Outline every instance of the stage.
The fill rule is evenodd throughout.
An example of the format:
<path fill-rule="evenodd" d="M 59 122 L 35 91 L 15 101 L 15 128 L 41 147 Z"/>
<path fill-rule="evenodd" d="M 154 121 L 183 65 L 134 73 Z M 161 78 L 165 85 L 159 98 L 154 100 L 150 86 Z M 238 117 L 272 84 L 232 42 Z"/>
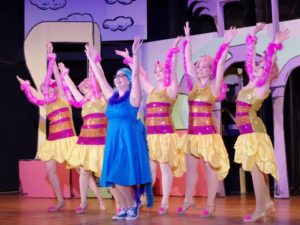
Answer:
<path fill-rule="evenodd" d="M 186 216 L 176 215 L 175 211 L 177 206 L 183 201 L 183 197 L 171 197 L 169 213 L 165 215 L 159 216 L 157 212 L 161 197 L 155 197 L 155 205 L 152 209 L 143 208 L 137 221 L 112 221 L 112 217 L 115 211 L 114 201 L 111 199 L 104 199 L 108 210 L 100 212 L 96 199 L 92 198 L 88 199 L 89 205 L 87 213 L 79 215 L 74 213 L 74 209 L 79 205 L 79 199 L 65 199 L 65 208 L 61 211 L 53 213 L 47 213 L 47 207 L 55 203 L 55 199 L 39 198 L 30 198 L 22 196 L 18 194 L 0 194 L 0 224 L 3 225 L 85 225 L 111 224 L 125 224 L 158 225 L 168 225 L 195 224 L 199 225 L 203 224 L 207 225 L 218 224 L 216 225 L 227 224 L 243 224 L 242 219 L 243 215 L 252 211 L 255 203 L 254 196 L 250 195 L 236 196 L 232 196 L 224 198 L 217 198 L 217 205 L 215 218 L 207 219 L 203 219 L 199 217 L 200 209 L 205 205 L 205 198 L 200 197 L 196 198 L 196 205 L 197 209 L 189 210 Z M 276 211 L 269 219 L 266 224 L 286 225 L 290 224 L 293 225 L 300 224 L 300 197 L 293 197 L 289 199 L 275 199 Z"/>

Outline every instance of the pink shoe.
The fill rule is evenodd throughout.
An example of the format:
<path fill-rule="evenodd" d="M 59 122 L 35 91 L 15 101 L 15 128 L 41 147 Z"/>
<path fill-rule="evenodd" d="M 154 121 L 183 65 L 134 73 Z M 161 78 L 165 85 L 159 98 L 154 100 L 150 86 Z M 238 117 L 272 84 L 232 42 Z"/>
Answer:
<path fill-rule="evenodd" d="M 194 202 L 184 202 L 182 206 L 177 207 L 176 212 L 176 213 L 181 215 L 185 214 L 187 210 L 191 208 L 195 208 Z"/>
<path fill-rule="evenodd" d="M 168 210 L 168 206 L 162 205 L 161 205 L 158 212 L 160 216 L 161 215 L 167 214 Z"/>
<path fill-rule="evenodd" d="M 88 205 L 84 206 L 86 207 L 80 207 L 80 206 L 75 209 L 75 213 L 78 214 L 83 214 L 87 212 L 87 209 Z"/>
<path fill-rule="evenodd" d="M 57 206 L 52 206 L 48 207 L 47 211 L 50 212 L 56 212 L 63 208 L 64 207 L 64 203 L 60 204 L 55 205 Z"/>
<path fill-rule="evenodd" d="M 243 222 L 247 223 L 254 222 L 262 221 L 265 222 L 267 221 L 267 216 L 266 212 L 260 213 L 255 213 L 255 212 L 251 215 L 245 215 L 243 218 Z"/>
<path fill-rule="evenodd" d="M 214 216 L 215 210 L 215 206 L 206 206 L 204 210 L 201 211 L 201 215 L 199 215 L 203 218 L 209 218 L 213 216 Z"/>
<path fill-rule="evenodd" d="M 117 214 L 120 213 L 123 209 L 120 207 L 118 207 L 116 211 L 117 211 Z"/>

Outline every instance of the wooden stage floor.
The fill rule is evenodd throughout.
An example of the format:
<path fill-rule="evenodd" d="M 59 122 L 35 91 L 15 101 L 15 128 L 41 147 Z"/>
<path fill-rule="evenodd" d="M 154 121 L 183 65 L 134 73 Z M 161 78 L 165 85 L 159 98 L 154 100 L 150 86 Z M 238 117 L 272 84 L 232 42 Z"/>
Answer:
<path fill-rule="evenodd" d="M 165 215 L 159 216 L 157 212 L 161 197 L 155 197 L 155 206 L 151 209 L 143 208 L 137 221 L 112 221 L 111 218 L 115 211 L 114 201 L 110 199 L 106 199 L 107 211 L 99 211 L 96 199 L 92 198 L 88 199 L 89 205 L 87 214 L 75 215 L 74 210 L 79 203 L 79 199 L 66 199 L 66 207 L 61 211 L 53 213 L 47 213 L 48 206 L 55 203 L 54 199 L 32 198 L 28 198 L 15 194 L 0 194 L 0 225 L 86 225 L 113 224 L 156 225 L 178 225 L 185 224 L 210 225 L 215 224 L 219 225 L 228 224 L 243 224 L 242 219 L 243 215 L 252 211 L 254 207 L 254 198 L 252 195 L 242 196 L 232 196 L 224 198 L 217 198 L 217 205 L 215 217 L 208 219 L 202 219 L 199 215 L 200 209 L 205 205 L 205 198 L 196 198 L 196 205 L 198 209 L 189 210 L 186 216 L 176 215 L 176 207 L 182 203 L 183 197 L 171 197 L 169 213 Z M 289 199 L 278 199 L 274 200 L 276 205 L 277 212 L 271 216 L 266 224 L 287 225 L 293 225 L 300 224 L 300 197 L 293 197 Z"/>

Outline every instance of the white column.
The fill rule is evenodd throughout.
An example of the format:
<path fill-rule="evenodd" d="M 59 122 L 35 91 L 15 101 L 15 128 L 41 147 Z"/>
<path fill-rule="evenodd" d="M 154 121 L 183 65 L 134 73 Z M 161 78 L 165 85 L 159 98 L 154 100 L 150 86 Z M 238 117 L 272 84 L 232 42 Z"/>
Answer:
<path fill-rule="evenodd" d="M 289 192 L 288 177 L 286 161 L 285 135 L 284 134 L 284 96 L 285 86 L 280 86 L 278 87 L 273 87 L 272 97 L 273 103 L 273 111 L 274 133 L 274 149 L 275 157 L 279 175 L 279 179 L 277 182 L 275 179 L 274 192 L 274 198 L 289 198 Z"/>

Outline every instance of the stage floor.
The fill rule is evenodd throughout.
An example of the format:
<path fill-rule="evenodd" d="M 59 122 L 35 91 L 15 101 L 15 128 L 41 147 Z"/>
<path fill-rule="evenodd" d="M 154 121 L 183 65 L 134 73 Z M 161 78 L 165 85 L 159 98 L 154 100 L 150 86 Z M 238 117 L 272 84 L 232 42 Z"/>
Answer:
<path fill-rule="evenodd" d="M 219 225 L 226 224 L 243 224 L 242 219 L 243 215 L 250 212 L 254 209 L 254 196 L 250 195 L 244 196 L 232 196 L 224 198 L 217 198 L 216 216 L 209 219 L 202 219 L 199 215 L 200 210 L 205 204 L 205 198 L 196 198 L 196 203 L 197 209 L 189 210 L 185 216 L 175 214 L 176 207 L 182 203 L 184 197 L 171 197 L 169 213 L 165 215 L 159 216 L 157 212 L 161 198 L 156 196 L 154 208 L 149 209 L 143 208 L 137 221 L 112 221 L 111 218 L 115 211 L 114 201 L 110 199 L 105 199 L 107 211 L 100 211 L 96 199 L 92 198 L 88 199 L 89 205 L 87 214 L 78 215 L 74 213 L 74 209 L 79 205 L 79 199 L 66 199 L 66 207 L 61 211 L 53 213 L 47 213 L 48 206 L 55 203 L 54 199 L 32 198 L 28 198 L 15 194 L 0 194 L 0 225 L 77 225 L 120 224 L 151 225 L 178 225 L 185 224 L 210 225 L 215 224 Z M 286 225 L 293 225 L 300 224 L 300 197 L 293 197 L 289 199 L 274 199 L 277 211 L 268 220 L 267 224 Z"/>

